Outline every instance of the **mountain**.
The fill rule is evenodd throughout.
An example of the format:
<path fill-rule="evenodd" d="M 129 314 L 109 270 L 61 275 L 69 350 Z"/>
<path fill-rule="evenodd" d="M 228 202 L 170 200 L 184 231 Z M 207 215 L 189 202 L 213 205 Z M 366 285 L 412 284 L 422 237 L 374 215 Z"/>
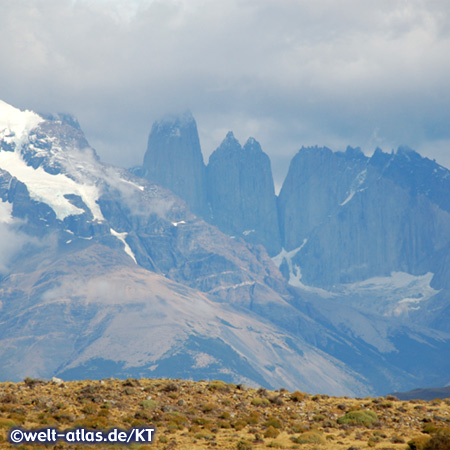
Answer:
<path fill-rule="evenodd" d="M 66 379 L 140 376 L 217 379 L 275 388 L 284 387 L 328 394 L 359 396 L 412 389 L 417 386 L 448 385 L 450 342 L 449 328 L 447 212 L 444 194 L 449 171 L 407 149 L 390 155 L 378 150 L 370 159 L 352 148 L 343 154 L 325 149 L 302 149 L 294 159 L 278 200 L 274 195 L 269 160 L 253 138 L 242 148 L 230 133 L 205 168 L 205 192 L 196 198 L 210 199 L 205 219 L 195 213 L 195 205 L 145 176 L 151 168 L 136 168 L 131 172 L 102 163 L 88 143 L 76 119 L 68 115 L 38 115 L 0 102 L 0 379 L 17 380 L 26 376 L 51 377 L 56 375 Z M 173 142 L 173 153 L 160 151 L 160 171 L 175 171 L 166 178 L 175 180 L 176 170 L 189 186 L 196 185 L 184 160 L 195 160 L 185 138 Z M 152 128 L 153 135 L 183 137 L 187 126 L 197 137 L 192 118 L 169 118 Z M 360 267 L 350 272 L 347 249 Z M 226 210 L 233 220 L 213 222 Z M 179 154 L 181 169 L 170 155 Z M 371 239 L 367 243 L 355 238 L 360 235 Z M 234 229 L 219 230 L 226 222 Z M 381 263 L 385 254 L 387 267 Z"/>
<path fill-rule="evenodd" d="M 450 225 L 447 194 L 450 190 L 450 171 L 405 147 L 389 154 L 377 149 L 371 157 L 366 157 L 357 149 L 348 148 L 345 152 L 333 152 L 327 148 L 301 148 L 293 159 L 278 198 L 279 218 L 284 248 L 274 261 L 297 294 L 300 309 L 330 330 L 343 334 L 369 346 L 359 359 L 370 365 L 374 355 L 367 353 L 377 349 L 385 366 L 391 364 L 419 377 L 426 377 L 428 385 L 446 384 L 450 381 L 447 374 L 450 369 L 449 334 L 450 292 L 448 288 Z M 359 363 L 347 348 L 337 349 L 333 342 L 318 344 L 321 349 L 338 357 L 354 369 Z M 413 387 L 420 385 L 418 377 Z M 372 376 L 363 369 L 366 377 Z"/>
<path fill-rule="evenodd" d="M 259 143 L 254 138 L 249 138 L 243 149 L 231 131 L 218 148 L 210 156 L 207 168 L 207 193 L 212 215 L 212 222 L 225 233 L 242 237 L 248 242 L 255 244 L 262 244 L 267 250 L 270 255 L 277 255 L 281 249 L 278 224 L 276 200 L 269 156 L 263 152 Z"/>
<path fill-rule="evenodd" d="M 400 400 L 406 401 L 409 400 L 418 399 L 427 401 L 431 401 L 437 399 L 450 399 L 450 386 L 446 387 L 436 388 L 420 389 L 416 389 L 406 392 L 397 392 L 392 394 Z"/>
<path fill-rule="evenodd" d="M 441 264 L 441 258 L 447 256 L 450 240 L 450 218 L 447 194 L 450 190 L 449 171 L 409 150 L 401 149 L 390 155 L 377 150 L 370 159 L 351 149 L 344 153 L 334 153 L 327 149 L 308 148 L 300 150 L 294 158 L 279 196 L 280 220 L 285 250 L 293 252 L 296 248 L 292 261 L 301 270 L 303 283 L 327 288 L 335 284 L 356 282 L 377 276 L 388 276 L 395 271 L 419 276 L 429 272 L 436 273 Z M 434 280 L 436 289 L 442 285 Z"/>
<path fill-rule="evenodd" d="M 242 236 L 253 243 L 264 245 L 287 282 L 290 296 L 289 304 L 295 308 L 281 322 L 274 313 L 269 311 L 266 317 L 291 333 L 298 333 L 320 349 L 338 358 L 361 374 L 379 391 L 387 393 L 386 386 L 401 380 L 411 386 L 447 382 L 446 375 L 450 369 L 450 359 L 441 357 L 449 352 L 450 275 L 449 217 L 448 213 L 449 171 L 405 146 L 389 154 L 377 149 L 371 157 L 365 156 L 360 149 L 348 147 L 344 153 L 318 147 L 302 148 L 293 159 L 277 200 L 277 216 L 274 221 L 273 184 L 268 158 L 253 139 L 248 140 L 255 151 L 246 152 L 230 132 L 220 146 L 211 156 L 207 168 L 207 193 L 212 216 L 206 219 L 237 240 Z M 322 325 L 323 335 L 299 329 L 295 323 L 298 311 Z"/>
<path fill-rule="evenodd" d="M 300 335 L 291 333 L 279 325 L 286 322 L 312 335 L 325 332 L 320 326 L 292 306 L 285 282 L 263 248 L 232 239 L 190 212 L 184 201 L 157 185 L 117 168 L 103 164 L 92 149 L 74 119 L 57 115 L 44 117 L 29 111 L 20 111 L 2 102 L 0 106 L 0 201 L 2 248 L 0 291 L 0 371 L 2 380 L 16 380 L 27 376 L 77 378 L 100 378 L 106 376 L 176 376 L 186 378 L 219 378 L 256 385 L 302 387 L 307 390 L 359 396 L 370 391 L 361 375 L 316 347 Z M 276 322 L 267 320 L 274 311 L 278 311 Z"/>
<path fill-rule="evenodd" d="M 151 181 L 169 189 L 188 203 L 193 212 L 202 215 L 207 214 L 206 203 L 206 177 L 204 163 L 199 141 L 196 123 L 190 111 L 180 115 L 170 115 L 154 123 L 149 136 L 147 150 L 144 157 L 143 165 L 137 173 L 143 176 Z"/>

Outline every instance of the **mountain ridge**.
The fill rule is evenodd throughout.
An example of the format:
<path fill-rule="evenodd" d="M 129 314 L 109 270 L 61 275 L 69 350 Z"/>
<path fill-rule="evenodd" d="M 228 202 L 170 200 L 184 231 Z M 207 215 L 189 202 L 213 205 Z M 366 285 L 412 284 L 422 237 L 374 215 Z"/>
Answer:
<path fill-rule="evenodd" d="M 280 239 L 273 224 L 279 212 L 268 157 L 253 138 L 243 148 L 235 142 L 236 151 L 224 153 L 231 165 L 218 168 L 220 176 L 210 177 L 223 185 L 223 199 L 235 208 L 241 196 L 257 203 L 261 193 L 273 214 L 270 227 L 260 225 L 269 215 L 265 210 L 248 213 L 246 206 L 235 213 L 244 221 L 227 235 L 213 224 L 211 203 L 203 219 L 192 212 L 189 203 L 153 181 L 102 163 L 74 120 L 55 115 L 30 128 L 19 123 L 13 135 L 10 125 L 0 121 L 0 230 L 4 237 L 0 245 L 7 251 L 0 259 L 3 275 L 0 281 L 0 340 L 3 346 L 2 373 L 38 376 L 53 375 L 101 377 L 108 370 L 121 376 L 169 376 L 175 369 L 180 377 L 207 378 L 221 376 L 234 383 L 240 380 L 269 387 L 289 386 L 312 391 L 356 396 L 405 389 L 433 383 L 448 374 L 450 363 L 442 354 L 449 354 L 450 336 L 445 315 L 449 305 L 446 284 L 446 248 L 447 212 L 431 201 L 419 184 L 417 190 L 398 187 L 382 173 L 392 156 L 375 151 L 365 177 L 367 158 L 354 148 L 336 156 L 329 149 L 303 149 L 296 160 L 318 167 L 314 158 L 320 153 L 329 176 L 306 170 L 301 175 L 326 192 L 333 192 L 333 200 L 320 206 L 299 197 L 296 183 L 288 196 L 294 208 L 316 208 L 308 228 L 291 238 L 298 246 L 271 259 L 262 243 L 269 238 L 271 257 L 280 249 Z M 376 262 L 352 278 L 332 268 L 343 266 L 342 244 L 357 245 L 356 239 L 330 240 L 340 230 L 354 230 L 344 217 L 359 217 L 363 207 L 374 199 L 385 207 L 377 189 L 381 182 L 393 202 L 415 207 L 404 217 L 425 216 L 438 224 L 427 231 L 426 246 L 414 244 L 410 263 L 415 272 L 395 261 L 379 272 Z M 192 115 L 183 122 L 171 118 L 151 130 L 156 141 L 159 127 L 175 153 L 195 150 L 197 165 L 199 146 L 188 147 L 177 138 L 187 135 L 196 143 Z M 352 161 L 344 183 L 335 173 L 346 172 L 345 161 Z M 133 354 L 129 343 L 147 336 Z M 173 167 L 177 158 L 163 163 L 165 171 Z M 189 164 L 180 164 L 179 169 L 192 174 Z M 415 221 L 420 234 L 426 219 Z M 235 175 L 245 183 L 228 183 Z M 247 226 L 256 217 L 254 234 Z M 164 352 L 149 344 L 160 341 Z M 164 141 L 159 141 L 158 151 L 164 153 Z M 403 168 L 409 159 L 400 154 Z M 412 355 L 421 355 L 414 367 Z M 403 223 L 392 228 L 403 231 Z M 236 189 L 230 201 L 226 195 Z M 172 136 L 174 123 L 179 132 Z M 389 221 L 398 217 L 388 213 Z"/>

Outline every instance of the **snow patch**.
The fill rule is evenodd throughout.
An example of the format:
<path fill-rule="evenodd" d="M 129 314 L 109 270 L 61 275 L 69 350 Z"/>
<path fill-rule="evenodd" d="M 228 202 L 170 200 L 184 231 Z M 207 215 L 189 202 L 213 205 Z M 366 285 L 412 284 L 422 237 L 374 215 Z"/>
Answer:
<path fill-rule="evenodd" d="M 392 272 L 390 276 L 386 277 L 375 277 L 356 283 L 341 285 L 339 288 L 339 294 L 346 296 L 349 302 L 359 309 L 380 313 L 386 317 L 407 317 L 409 313 L 420 309 L 422 304 L 438 293 L 439 291 L 432 288 L 430 284 L 434 275 L 433 273 L 429 272 L 423 275 L 417 276 L 402 272 Z"/>
<path fill-rule="evenodd" d="M 292 259 L 298 254 L 307 243 L 307 239 L 304 239 L 302 243 L 299 247 L 288 252 L 283 248 L 279 254 L 272 258 L 272 260 L 279 269 L 284 260 L 286 260 L 288 267 L 289 271 L 289 275 L 288 284 L 294 287 L 302 289 L 302 290 L 318 294 L 322 297 L 328 298 L 333 296 L 333 293 L 320 288 L 306 285 L 301 282 L 302 276 L 301 269 L 298 265 L 293 263 Z"/>
<path fill-rule="evenodd" d="M 359 192 L 363 189 L 359 189 L 364 182 L 366 178 L 367 173 L 367 169 L 365 169 L 356 176 L 355 180 L 354 180 L 350 189 L 350 192 L 347 197 L 340 205 L 340 206 L 344 206 L 346 204 L 354 197 L 355 193 Z"/>
<path fill-rule="evenodd" d="M 272 258 L 273 261 L 278 268 L 280 267 L 283 261 L 285 258 L 287 262 L 292 264 L 292 259 L 306 244 L 308 239 L 304 239 L 302 243 L 299 247 L 288 252 L 283 248 L 279 254 Z"/>
<path fill-rule="evenodd" d="M 134 254 L 126 241 L 126 238 L 128 234 L 127 232 L 120 233 L 111 228 L 110 230 L 111 234 L 112 235 L 119 239 L 124 245 L 124 250 L 133 260 L 137 265 L 137 262 Z"/>
<path fill-rule="evenodd" d="M 172 222 L 172 224 L 175 228 L 176 227 L 179 225 L 187 223 L 183 220 L 182 221 L 176 222 Z"/>
<path fill-rule="evenodd" d="M 71 203 L 65 196 L 68 195 L 76 195 L 81 197 L 83 201 L 88 207 L 96 220 L 103 221 L 104 219 L 97 201 L 99 197 L 98 189 L 95 185 L 80 184 L 62 174 L 50 174 L 41 167 L 35 169 L 27 164 L 17 152 L 10 152 L 0 151 L 0 166 L 26 185 L 32 199 L 49 205 L 54 211 L 59 220 L 63 220 L 68 216 L 81 214 L 85 212 Z"/>
<path fill-rule="evenodd" d="M 242 233 L 244 236 L 248 236 L 250 234 L 255 232 L 255 230 L 253 229 L 251 230 L 247 230 Z"/>
<path fill-rule="evenodd" d="M 8 144 L 15 143 L 16 148 L 20 148 L 24 140 L 28 135 L 29 132 L 45 119 L 35 113 L 28 110 L 22 111 L 0 100 L 0 139 L 5 140 Z"/>

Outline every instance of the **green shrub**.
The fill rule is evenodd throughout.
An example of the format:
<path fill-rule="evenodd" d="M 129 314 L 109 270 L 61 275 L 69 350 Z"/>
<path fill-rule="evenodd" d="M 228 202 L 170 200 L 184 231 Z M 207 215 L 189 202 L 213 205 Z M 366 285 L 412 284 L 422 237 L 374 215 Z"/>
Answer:
<path fill-rule="evenodd" d="M 272 416 L 271 415 L 263 425 L 266 427 L 270 427 L 271 426 L 278 429 L 282 428 L 282 424 L 281 421 L 277 418 Z"/>
<path fill-rule="evenodd" d="M 345 415 L 338 419 L 338 424 L 355 425 L 371 426 L 379 420 L 377 415 L 373 412 L 369 410 L 357 410 L 355 411 L 351 411 L 345 414 Z"/>
<path fill-rule="evenodd" d="M 326 442 L 324 437 L 322 433 L 318 431 L 308 431 L 304 433 L 297 437 L 293 437 L 289 438 L 295 443 L 300 444 L 310 443 L 315 444 L 321 444 Z"/>
<path fill-rule="evenodd" d="M 195 436 L 196 439 L 201 439 L 208 440 L 210 441 L 215 439 L 215 435 L 207 430 L 203 430 L 196 433 Z"/>
<path fill-rule="evenodd" d="M 144 409 L 156 409 L 158 405 L 156 401 L 151 399 L 146 399 L 148 400 L 143 400 L 140 402 L 140 406 Z"/>
<path fill-rule="evenodd" d="M 266 406 L 270 405 L 270 401 L 266 398 L 256 397 L 252 399 L 251 404 L 254 406 Z"/>
<path fill-rule="evenodd" d="M 275 441 L 273 441 L 268 444 L 267 443 L 267 447 L 272 448 L 282 448 L 284 447 L 282 443 Z"/>
<path fill-rule="evenodd" d="M 229 392 L 230 390 L 230 388 L 228 384 L 223 381 L 219 380 L 212 380 L 208 385 L 208 390 L 212 391 Z"/>
<path fill-rule="evenodd" d="M 313 419 L 313 421 L 317 422 L 324 421 L 326 418 L 326 416 L 322 414 L 318 414 L 314 415 L 312 419 Z"/>

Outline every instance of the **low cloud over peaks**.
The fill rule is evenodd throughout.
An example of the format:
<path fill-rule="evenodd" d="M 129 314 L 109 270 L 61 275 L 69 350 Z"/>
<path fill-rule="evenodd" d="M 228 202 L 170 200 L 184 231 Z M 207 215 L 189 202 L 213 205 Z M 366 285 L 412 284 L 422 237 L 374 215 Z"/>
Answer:
<path fill-rule="evenodd" d="M 217 147 L 227 131 L 232 129 L 240 140 L 255 136 L 274 161 L 290 156 L 303 145 L 318 144 L 342 150 L 348 144 L 361 147 L 369 153 L 378 145 L 387 150 L 404 143 L 450 167 L 449 95 L 450 12 L 446 1 L 422 2 L 346 0 L 338 3 L 325 0 L 314 2 L 261 0 L 257 2 L 242 0 L 215 2 L 200 0 L 183 1 L 67 0 L 27 0 L 19 2 L 9 1 L 0 18 L 1 98 L 15 106 L 43 111 L 69 111 L 77 116 L 89 140 L 105 161 L 125 166 L 141 163 L 152 121 L 168 112 L 191 109 L 197 120 L 204 153 L 208 155 Z"/>

